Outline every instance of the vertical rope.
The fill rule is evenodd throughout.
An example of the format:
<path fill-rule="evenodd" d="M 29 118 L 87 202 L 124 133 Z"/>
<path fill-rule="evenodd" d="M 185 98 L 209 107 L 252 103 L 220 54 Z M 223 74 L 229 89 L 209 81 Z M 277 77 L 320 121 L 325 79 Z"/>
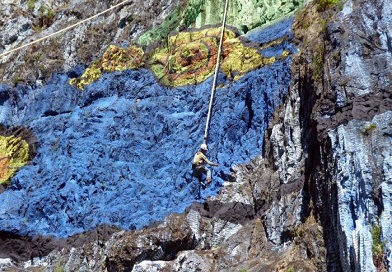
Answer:
<path fill-rule="evenodd" d="M 228 6 L 228 0 L 225 1 L 224 15 L 222 23 L 222 28 L 219 45 L 218 50 L 215 72 L 213 80 L 213 84 L 212 86 L 210 99 L 205 130 L 203 141 L 204 144 L 206 144 L 207 140 L 209 127 L 213 102 L 215 93 L 217 76 L 220 63 L 220 59 L 224 32 Z"/>

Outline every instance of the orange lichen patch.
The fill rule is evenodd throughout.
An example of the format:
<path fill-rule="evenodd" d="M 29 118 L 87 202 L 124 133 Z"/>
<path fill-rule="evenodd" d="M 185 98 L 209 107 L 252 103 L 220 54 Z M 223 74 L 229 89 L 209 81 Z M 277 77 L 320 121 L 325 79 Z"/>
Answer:
<path fill-rule="evenodd" d="M 6 137 L 4 136 L 0 136 L 0 184 L 8 187 L 10 180 L 17 170 L 24 166 L 29 160 L 29 146 L 26 141 L 19 137 L 10 136 Z"/>
<path fill-rule="evenodd" d="M 73 85 L 82 90 L 86 86 L 99 79 L 104 72 L 108 72 L 121 71 L 127 69 L 134 69 L 142 67 L 144 64 L 142 60 L 144 53 L 142 49 L 134 46 L 125 49 L 112 45 L 110 45 L 101 58 L 96 61 L 91 65 L 86 70 L 82 76 L 78 78 L 71 79 L 69 84 Z"/>

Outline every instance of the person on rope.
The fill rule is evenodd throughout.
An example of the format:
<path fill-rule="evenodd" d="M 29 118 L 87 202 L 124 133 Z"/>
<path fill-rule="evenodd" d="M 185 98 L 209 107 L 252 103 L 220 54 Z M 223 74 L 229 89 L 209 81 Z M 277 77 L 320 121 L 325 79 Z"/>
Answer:
<path fill-rule="evenodd" d="M 206 174 L 206 180 L 208 184 L 211 183 L 211 170 L 205 165 L 207 164 L 213 166 L 219 166 L 219 164 L 211 162 L 206 156 L 206 153 L 208 149 L 206 144 L 204 142 L 202 145 L 201 143 L 200 151 L 197 152 L 194 157 L 192 162 L 193 176 L 194 176 L 200 179 L 202 174 Z"/>

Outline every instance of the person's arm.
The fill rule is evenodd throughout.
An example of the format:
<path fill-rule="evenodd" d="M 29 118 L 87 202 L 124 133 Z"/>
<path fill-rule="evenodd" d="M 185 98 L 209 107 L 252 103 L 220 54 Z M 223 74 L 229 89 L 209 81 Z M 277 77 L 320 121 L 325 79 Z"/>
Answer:
<path fill-rule="evenodd" d="M 203 160 L 208 164 L 212 166 L 219 166 L 219 164 L 214 163 L 209 160 L 208 159 L 203 153 Z"/>

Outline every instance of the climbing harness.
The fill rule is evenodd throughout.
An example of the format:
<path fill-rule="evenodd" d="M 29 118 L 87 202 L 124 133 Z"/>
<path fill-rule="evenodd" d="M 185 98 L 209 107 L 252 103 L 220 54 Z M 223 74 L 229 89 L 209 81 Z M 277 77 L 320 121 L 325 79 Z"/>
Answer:
<path fill-rule="evenodd" d="M 218 71 L 220 64 L 220 58 L 221 52 L 224 33 L 226 20 L 228 5 L 228 1 L 230 0 L 226 0 L 225 3 L 224 14 L 222 23 L 222 27 L 219 45 L 218 50 L 217 58 L 214 76 L 213 80 L 213 84 L 212 86 L 210 99 L 208 111 L 206 124 L 204 136 L 203 140 L 203 144 L 206 144 L 208 135 L 208 132 L 211 115 L 213 101 L 216 87 L 216 83 Z"/>
<path fill-rule="evenodd" d="M 58 31 L 38 39 L 34 41 L 18 47 L 0 54 L 0 58 L 14 52 L 42 41 L 58 34 L 68 30 L 86 22 L 91 20 L 112 10 L 126 3 L 132 1 L 130 0 L 125 0 L 99 13 L 81 21 L 67 27 Z"/>

